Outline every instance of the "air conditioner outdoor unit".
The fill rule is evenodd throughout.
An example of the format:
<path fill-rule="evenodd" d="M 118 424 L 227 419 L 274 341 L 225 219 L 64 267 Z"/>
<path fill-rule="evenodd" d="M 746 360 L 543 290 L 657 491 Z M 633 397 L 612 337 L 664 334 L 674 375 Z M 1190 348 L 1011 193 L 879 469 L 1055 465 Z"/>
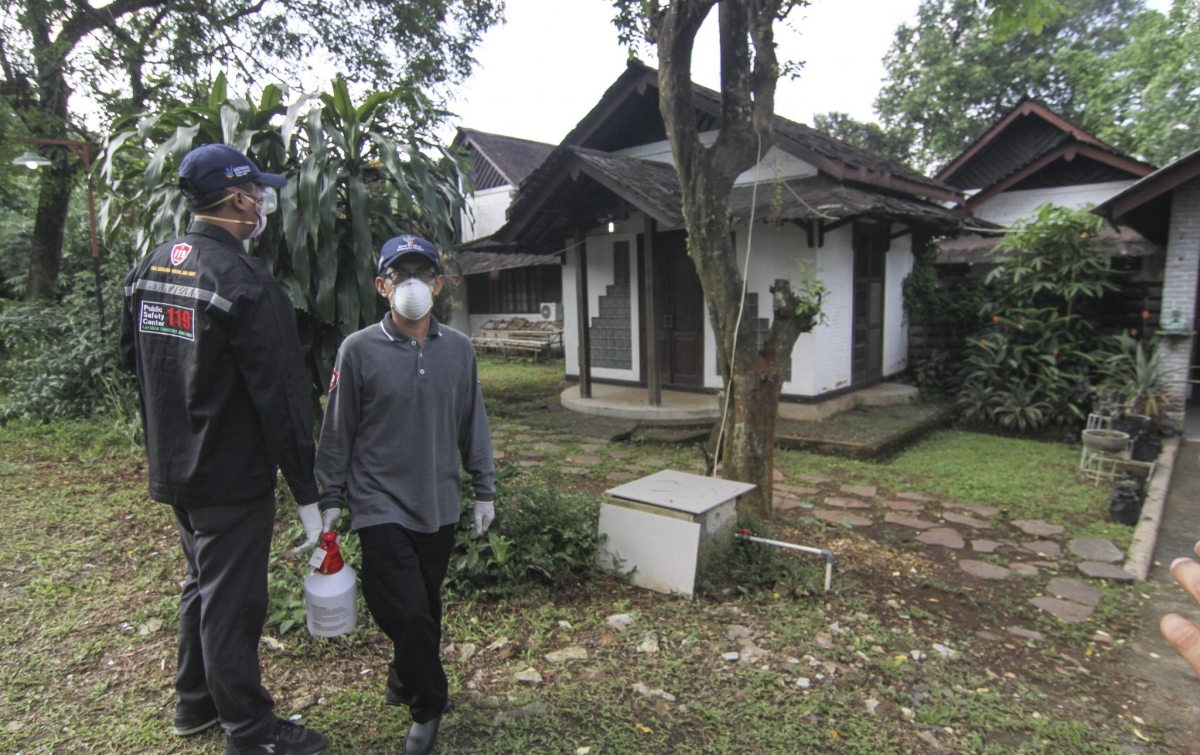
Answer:
<path fill-rule="evenodd" d="M 540 314 L 542 319 L 548 321 L 559 321 L 561 318 L 561 305 L 558 303 L 550 302 L 550 303 L 540 303 Z"/>

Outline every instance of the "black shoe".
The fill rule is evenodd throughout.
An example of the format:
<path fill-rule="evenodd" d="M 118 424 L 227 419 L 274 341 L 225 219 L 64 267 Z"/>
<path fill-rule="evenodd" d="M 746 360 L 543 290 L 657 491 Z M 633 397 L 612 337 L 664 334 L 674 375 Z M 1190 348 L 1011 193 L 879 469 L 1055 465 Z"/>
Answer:
<path fill-rule="evenodd" d="M 186 737 L 201 733 L 219 724 L 219 719 L 216 715 L 208 716 L 194 716 L 181 713 L 177 710 L 174 716 L 172 730 L 173 735 L 179 737 Z"/>
<path fill-rule="evenodd" d="M 438 731 L 442 717 L 447 713 L 453 711 L 456 706 L 453 700 L 447 700 L 443 713 L 430 721 L 423 723 L 413 723 L 410 728 L 405 741 L 403 755 L 428 755 L 433 751 Z"/>
<path fill-rule="evenodd" d="M 236 746 L 228 736 L 225 740 L 224 755 L 314 755 L 325 750 L 329 745 L 329 740 L 324 735 L 287 720 L 278 720 L 270 736 L 257 743 L 250 745 Z"/>

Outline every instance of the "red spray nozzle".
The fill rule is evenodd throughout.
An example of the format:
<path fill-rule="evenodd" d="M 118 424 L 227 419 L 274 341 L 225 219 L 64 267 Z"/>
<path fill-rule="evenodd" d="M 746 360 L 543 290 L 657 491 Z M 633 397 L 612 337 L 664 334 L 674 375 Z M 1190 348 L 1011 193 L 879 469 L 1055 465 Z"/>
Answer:
<path fill-rule="evenodd" d="M 321 564 L 315 571 L 322 574 L 333 574 L 338 572 L 344 567 L 344 562 L 340 554 L 340 549 L 337 542 L 337 533 L 332 531 L 322 533 L 321 538 L 322 543 L 320 548 L 326 552 L 326 556 Z"/>

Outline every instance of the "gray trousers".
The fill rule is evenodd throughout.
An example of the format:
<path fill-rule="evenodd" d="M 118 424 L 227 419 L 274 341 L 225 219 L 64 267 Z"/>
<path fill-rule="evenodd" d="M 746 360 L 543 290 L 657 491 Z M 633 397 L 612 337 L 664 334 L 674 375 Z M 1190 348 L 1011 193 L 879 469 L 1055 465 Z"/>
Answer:
<path fill-rule="evenodd" d="M 222 728 L 237 746 L 254 744 L 269 736 L 276 722 L 273 700 L 261 683 L 258 647 L 267 612 L 267 567 L 275 513 L 274 494 L 267 497 L 230 505 L 185 508 L 173 506 L 188 568 L 179 607 L 178 664 L 176 681 L 177 713 L 204 719 L 219 716 Z"/>

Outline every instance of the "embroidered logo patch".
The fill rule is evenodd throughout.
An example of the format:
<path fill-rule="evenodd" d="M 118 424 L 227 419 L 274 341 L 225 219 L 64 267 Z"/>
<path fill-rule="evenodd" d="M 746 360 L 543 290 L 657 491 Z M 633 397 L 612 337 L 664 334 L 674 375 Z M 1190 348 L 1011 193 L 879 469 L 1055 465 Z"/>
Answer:
<path fill-rule="evenodd" d="M 331 394 L 336 388 L 338 384 L 339 378 L 339 373 L 335 368 L 332 373 L 330 384 L 328 389 Z"/>
<path fill-rule="evenodd" d="M 177 266 L 181 264 L 189 255 L 192 250 L 192 246 L 185 243 L 180 243 L 172 246 L 170 253 L 170 258 L 172 265 Z"/>
<path fill-rule="evenodd" d="M 139 319 L 139 332 L 167 335 L 194 341 L 194 309 L 157 302 L 142 301 Z"/>

